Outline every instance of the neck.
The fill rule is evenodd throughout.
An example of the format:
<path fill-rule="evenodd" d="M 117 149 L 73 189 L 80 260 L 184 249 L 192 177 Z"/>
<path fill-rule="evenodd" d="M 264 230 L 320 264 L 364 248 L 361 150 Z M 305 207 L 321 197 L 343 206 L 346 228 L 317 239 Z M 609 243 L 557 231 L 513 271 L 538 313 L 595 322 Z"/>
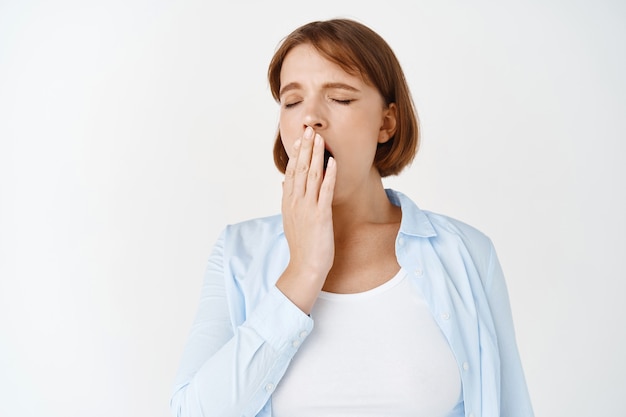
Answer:
<path fill-rule="evenodd" d="M 389 201 L 381 180 L 376 187 L 369 187 L 366 192 L 357 193 L 349 198 L 337 203 L 333 204 L 333 220 L 335 237 L 339 238 L 350 235 L 363 226 L 376 224 L 395 223 L 400 222 L 401 216 L 401 211 Z"/>

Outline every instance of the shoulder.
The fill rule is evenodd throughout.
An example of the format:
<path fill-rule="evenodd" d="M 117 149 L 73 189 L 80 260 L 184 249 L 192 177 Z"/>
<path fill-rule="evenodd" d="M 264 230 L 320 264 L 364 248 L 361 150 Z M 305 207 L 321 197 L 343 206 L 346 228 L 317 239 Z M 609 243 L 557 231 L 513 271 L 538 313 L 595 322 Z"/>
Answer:
<path fill-rule="evenodd" d="M 420 209 L 409 197 L 397 191 L 389 190 L 390 200 L 402 208 L 403 217 L 401 231 L 407 234 L 427 238 L 437 250 L 453 249 L 463 247 L 474 257 L 490 256 L 492 249 L 491 239 L 479 229 L 463 221 L 451 216 L 432 211 Z"/>
<path fill-rule="evenodd" d="M 282 216 L 279 214 L 269 216 L 254 218 L 235 223 L 229 224 L 225 228 L 233 233 L 237 232 L 240 233 L 256 233 L 260 232 L 267 233 L 282 233 L 283 230 L 282 225 Z"/>
<path fill-rule="evenodd" d="M 224 250 L 224 256 L 228 258 L 233 257 L 244 260 L 249 260 L 266 254 L 274 248 L 284 239 L 282 216 L 278 213 L 277 215 L 255 218 L 227 225 L 222 231 L 221 238 Z"/>
<path fill-rule="evenodd" d="M 438 253 L 441 260 L 445 262 L 454 262 L 461 261 L 463 265 L 463 269 L 467 270 L 471 265 L 476 271 L 482 282 L 487 283 L 495 259 L 497 255 L 491 239 L 484 233 L 475 227 L 455 218 L 438 213 L 430 212 L 425 212 L 426 216 L 428 217 L 436 231 L 437 235 L 431 239 L 432 245 Z"/>
<path fill-rule="evenodd" d="M 465 222 L 450 216 L 430 211 L 423 211 L 433 226 L 436 232 L 438 237 L 443 238 L 457 237 L 467 244 L 471 244 L 473 246 L 485 246 L 487 247 L 491 245 L 491 240 L 486 234 L 477 228 Z"/>
<path fill-rule="evenodd" d="M 258 243 L 268 239 L 272 239 L 283 234 L 282 216 L 279 214 L 270 216 L 255 218 L 227 225 L 223 231 L 225 241 L 235 242 L 248 241 L 252 240 Z"/>

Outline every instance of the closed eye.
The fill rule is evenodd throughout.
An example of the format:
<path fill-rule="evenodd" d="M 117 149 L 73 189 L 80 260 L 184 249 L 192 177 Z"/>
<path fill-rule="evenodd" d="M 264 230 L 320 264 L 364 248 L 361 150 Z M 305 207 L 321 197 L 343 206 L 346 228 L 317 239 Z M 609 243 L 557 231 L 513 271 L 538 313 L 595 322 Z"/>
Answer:
<path fill-rule="evenodd" d="M 336 99 L 332 99 L 334 102 L 345 105 L 349 105 L 350 103 L 354 101 L 355 100 L 350 99 L 342 100 Z"/>
<path fill-rule="evenodd" d="M 298 102 L 287 103 L 283 106 L 287 109 L 291 108 L 295 106 L 300 103 L 300 101 L 296 101 Z"/>

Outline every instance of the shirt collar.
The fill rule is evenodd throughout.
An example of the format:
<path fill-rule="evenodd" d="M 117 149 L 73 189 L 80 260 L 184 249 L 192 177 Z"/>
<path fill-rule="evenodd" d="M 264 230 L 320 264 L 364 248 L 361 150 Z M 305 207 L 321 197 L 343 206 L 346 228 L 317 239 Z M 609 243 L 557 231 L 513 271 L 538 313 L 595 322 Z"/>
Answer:
<path fill-rule="evenodd" d="M 400 233 L 419 237 L 432 237 L 437 235 L 437 234 L 431 222 L 425 212 L 424 212 L 408 197 L 402 193 L 391 189 L 386 189 L 387 196 L 392 204 L 400 207 L 402 211 L 402 216 L 400 228 Z"/>

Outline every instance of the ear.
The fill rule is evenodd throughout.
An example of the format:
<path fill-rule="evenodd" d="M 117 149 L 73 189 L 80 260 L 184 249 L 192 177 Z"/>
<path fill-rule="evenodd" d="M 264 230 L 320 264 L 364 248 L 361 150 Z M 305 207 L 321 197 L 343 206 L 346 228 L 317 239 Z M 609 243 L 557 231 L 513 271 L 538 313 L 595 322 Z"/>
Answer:
<path fill-rule="evenodd" d="M 394 135 L 396 131 L 397 117 L 397 107 L 395 103 L 390 103 L 388 107 L 383 111 L 383 117 L 379 134 L 378 139 L 378 143 L 385 143 L 391 139 Z"/>

